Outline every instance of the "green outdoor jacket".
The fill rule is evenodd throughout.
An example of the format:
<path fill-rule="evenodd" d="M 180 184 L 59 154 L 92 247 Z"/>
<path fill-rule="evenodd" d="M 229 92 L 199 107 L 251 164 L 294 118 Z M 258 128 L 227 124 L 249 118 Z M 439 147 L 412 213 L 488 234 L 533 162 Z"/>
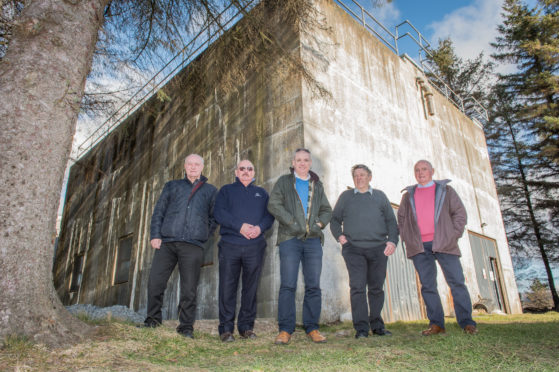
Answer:
<path fill-rule="evenodd" d="M 303 206 L 295 187 L 295 177 L 292 168 L 291 173 L 281 176 L 274 186 L 269 198 L 268 207 L 268 211 L 278 220 L 279 224 L 277 244 L 295 237 L 302 240 L 319 237 L 323 244 L 324 238 L 322 231 L 327 225 L 331 219 L 332 211 L 331 207 L 324 192 L 324 188 L 318 177 L 314 172 L 310 171 L 311 190 L 309 219 L 306 222 Z M 319 221 L 323 225 L 321 227 L 317 224 Z"/>

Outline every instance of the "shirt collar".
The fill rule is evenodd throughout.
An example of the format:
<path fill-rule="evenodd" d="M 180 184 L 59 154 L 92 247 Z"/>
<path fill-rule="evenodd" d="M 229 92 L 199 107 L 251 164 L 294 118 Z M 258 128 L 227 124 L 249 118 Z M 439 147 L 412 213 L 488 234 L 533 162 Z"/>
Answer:
<path fill-rule="evenodd" d="M 298 176 L 296 172 L 294 172 L 294 174 L 297 180 L 298 179 L 299 179 L 303 181 L 309 181 L 310 179 L 310 173 L 308 174 L 306 179 L 304 179 Z"/>
<path fill-rule="evenodd" d="M 417 187 L 420 188 L 426 188 L 430 187 L 434 185 L 434 181 L 433 180 L 431 181 L 425 185 L 417 184 Z"/>
<path fill-rule="evenodd" d="M 371 194 L 371 195 L 373 194 L 373 190 L 371 186 L 369 184 L 369 187 L 367 191 L 365 191 Z M 354 188 L 354 194 L 360 193 L 358 189 L 356 188 Z"/>

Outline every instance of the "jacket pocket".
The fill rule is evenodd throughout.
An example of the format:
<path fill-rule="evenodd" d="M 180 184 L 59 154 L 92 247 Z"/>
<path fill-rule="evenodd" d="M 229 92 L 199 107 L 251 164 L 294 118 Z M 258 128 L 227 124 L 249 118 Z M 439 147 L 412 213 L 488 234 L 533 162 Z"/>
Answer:
<path fill-rule="evenodd" d="M 316 222 L 312 224 L 309 229 L 312 234 L 312 235 L 316 236 L 320 236 L 322 230 L 319 225 Z"/>
<path fill-rule="evenodd" d="M 192 239 L 201 241 L 205 241 L 209 238 L 209 234 L 208 219 L 198 215 L 197 217 L 196 215 L 196 222 L 192 223 L 192 227 L 190 231 Z"/>
<path fill-rule="evenodd" d="M 179 219 L 178 213 L 174 212 L 173 212 L 166 214 L 162 223 L 160 232 L 163 237 L 176 237 L 179 235 L 180 231 L 177 230 L 176 226 L 178 222 L 178 217 Z"/>

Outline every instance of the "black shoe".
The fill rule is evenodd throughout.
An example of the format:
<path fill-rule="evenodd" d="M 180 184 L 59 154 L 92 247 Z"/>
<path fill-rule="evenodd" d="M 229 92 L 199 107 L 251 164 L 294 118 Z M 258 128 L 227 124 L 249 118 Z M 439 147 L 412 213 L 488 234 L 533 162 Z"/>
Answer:
<path fill-rule="evenodd" d="M 356 331 L 355 337 L 356 339 L 367 338 L 368 336 L 368 332 L 362 331 L 358 331 L 357 333 Z"/>
<path fill-rule="evenodd" d="M 221 342 L 231 342 L 235 341 L 234 337 L 231 332 L 226 332 L 220 335 Z"/>
<path fill-rule="evenodd" d="M 371 332 L 375 335 L 382 336 L 391 336 L 392 334 L 391 332 L 383 328 L 384 329 L 376 329 Z"/>
<path fill-rule="evenodd" d="M 193 332 L 192 330 L 187 330 L 183 331 L 177 331 L 177 333 L 184 337 L 192 339 L 194 339 Z"/>
<path fill-rule="evenodd" d="M 257 337 L 257 335 L 251 330 L 247 330 L 243 332 L 240 332 L 240 337 L 244 339 L 256 339 Z"/>
<path fill-rule="evenodd" d="M 161 324 L 155 321 L 149 321 L 147 322 L 146 322 L 139 324 L 136 325 L 137 328 L 155 328 L 160 326 Z"/>

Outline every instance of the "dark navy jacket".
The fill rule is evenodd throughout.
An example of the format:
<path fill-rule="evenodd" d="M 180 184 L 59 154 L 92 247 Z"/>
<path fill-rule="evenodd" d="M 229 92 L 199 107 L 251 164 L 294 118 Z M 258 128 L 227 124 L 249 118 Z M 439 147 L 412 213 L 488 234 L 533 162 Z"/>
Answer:
<path fill-rule="evenodd" d="M 223 186 L 220 190 L 216 198 L 214 211 L 214 215 L 217 221 L 220 225 L 220 233 L 223 242 L 240 245 L 255 244 L 265 241 L 264 232 L 272 226 L 274 218 L 268 211 L 267 207 L 269 196 L 265 189 L 255 186 L 253 182 L 245 187 L 237 177 L 234 183 Z M 258 238 L 249 240 L 239 233 L 243 223 L 260 226 L 261 234 Z"/>
<path fill-rule="evenodd" d="M 152 239 L 160 238 L 164 242 L 184 241 L 202 247 L 216 228 L 216 224 L 213 214 L 213 208 L 217 191 L 216 187 L 208 183 L 206 177 L 202 176 L 193 184 L 186 178 L 167 182 L 155 207 L 152 216 L 150 234 Z M 196 191 L 191 195 L 192 190 Z"/>

